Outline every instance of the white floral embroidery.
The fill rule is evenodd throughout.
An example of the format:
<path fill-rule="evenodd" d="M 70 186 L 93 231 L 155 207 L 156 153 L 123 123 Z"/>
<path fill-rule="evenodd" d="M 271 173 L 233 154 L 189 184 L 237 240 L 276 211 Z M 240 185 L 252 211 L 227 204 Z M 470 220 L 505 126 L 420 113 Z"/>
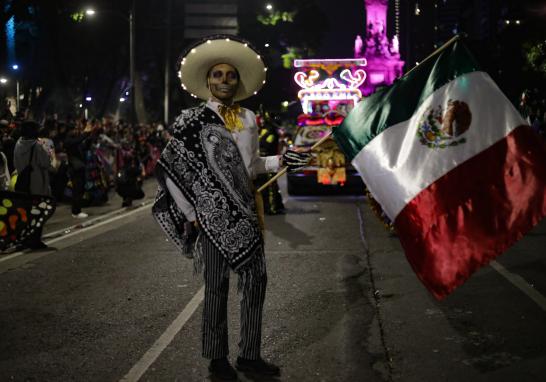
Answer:
<path fill-rule="evenodd" d="M 251 190 L 249 176 L 238 148 L 224 126 L 218 123 L 214 113 L 209 109 L 202 106 L 186 110 L 177 118 L 173 128 L 173 138 L 169 143 L 158 163 L 188 197 L 195 207 L 199 222 L 207 236 L 215 245 L 234 269 L 239 265 L 246 263 L 250 256 L 263 252 L 261 235 L 255 210 L 254 196 Z M 163 226 L 174 219 L 164 212 L 161 216 L 163 220 Z M 169 236 L 178 232 L 174 227 L 164 228 Z"/>

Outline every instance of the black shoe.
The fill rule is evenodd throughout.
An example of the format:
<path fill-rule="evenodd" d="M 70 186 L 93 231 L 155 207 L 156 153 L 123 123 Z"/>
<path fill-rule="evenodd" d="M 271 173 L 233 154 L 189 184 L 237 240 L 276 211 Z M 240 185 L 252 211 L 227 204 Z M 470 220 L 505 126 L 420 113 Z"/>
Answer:
<path fill-rule="evenodd" d="M 272 363 L 269 363 L 262 359 L 261 357 L 255 360 L 250 360 L 239 357 L 237 358 L 236 367 L 238 371 L 245 372 L 254 373 L 269 376 L 280 376 L 280 368 Z"/>
<path fill-rule="evenodd" d="M 36 243 L 34 243 L 28 244 L 27 247 L 28 248 L 32 250 L 42 250 L 48 248 L 48 247 L 44 242 L 40 241 Z"/>
<path fill-rule="evenodd" d="M 57 249 L 57 247 L 51 247 L 48 245 L 44 246 L 46 247 L 39 246 L 41 247 L 31 247 L 29 248 L 31 252 L 39 252 L 56 251 Z"/>
<path fill-rule="evenodd" d="M 209 371 L 211 372 L 213 376 L 221 380 L 232 381 L 237 380 L 237 373 L 233 367 L 232 367 L 227 358 L 223 358 L 211 360 L 209 367 Z"/>
<path fill-rule="evenodd" d="M 124 199 L 122 203 L 122 208 L 127 207 L 131 207 L 132 205 L 132 200 L 130 199 Z"/>

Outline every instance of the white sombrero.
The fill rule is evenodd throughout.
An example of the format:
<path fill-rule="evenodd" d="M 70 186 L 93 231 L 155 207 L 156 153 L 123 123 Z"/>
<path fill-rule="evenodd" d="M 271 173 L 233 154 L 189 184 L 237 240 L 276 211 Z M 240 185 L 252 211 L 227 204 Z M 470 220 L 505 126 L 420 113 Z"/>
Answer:
<path fill-rule="evenodd" d="M 179 75 L 183 89 L 187 91 L 193 96 L 205 100 L 211 96 L 206 79 L 209 69 L 216 64 L 229 64 L 236 68 L 240 76 L 239 87 L 233 101 L 239 101 L 247 98 L 257 93 L 265 83 L 267 69 L 258 51 L 248 42 L 238 37 L 230 35 L 216 35 L 207 37 L 186 49 L 179 61 Z"/>

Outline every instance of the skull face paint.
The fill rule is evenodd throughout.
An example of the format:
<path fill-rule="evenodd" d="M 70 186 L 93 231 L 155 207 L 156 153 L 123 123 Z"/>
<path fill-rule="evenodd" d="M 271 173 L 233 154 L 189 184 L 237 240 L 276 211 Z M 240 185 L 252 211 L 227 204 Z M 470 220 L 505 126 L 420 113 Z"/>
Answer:
<path fill-rule="evenodd" d="M 228 64 L 217 64 L 210 69 L 207 78 L 207 84 L 213 98 L 214 99 L 224 104 L 229 105 L 233 102 L 233 99 L 238 89 L 239 83 L 239 75 L 236 68 Z"/>

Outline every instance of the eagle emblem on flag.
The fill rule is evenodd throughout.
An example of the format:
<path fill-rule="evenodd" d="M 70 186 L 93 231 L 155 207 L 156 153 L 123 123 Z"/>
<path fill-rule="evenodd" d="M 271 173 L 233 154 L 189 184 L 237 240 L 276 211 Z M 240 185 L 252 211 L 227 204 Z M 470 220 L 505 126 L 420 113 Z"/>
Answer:
<path fill-rule="evenodd" d="M 466 137 L 458 138 L 469 129 L 472 121 L 472 114 L 467 103 L 457 100 L 450 100 L 448 102 L 445 114 L 442 105 L 428 108 L 423 114 L 418 123 L 417 136 L 422 144 L 432 148 L 444 148 L 461 144 L 466 143 Z"/>

